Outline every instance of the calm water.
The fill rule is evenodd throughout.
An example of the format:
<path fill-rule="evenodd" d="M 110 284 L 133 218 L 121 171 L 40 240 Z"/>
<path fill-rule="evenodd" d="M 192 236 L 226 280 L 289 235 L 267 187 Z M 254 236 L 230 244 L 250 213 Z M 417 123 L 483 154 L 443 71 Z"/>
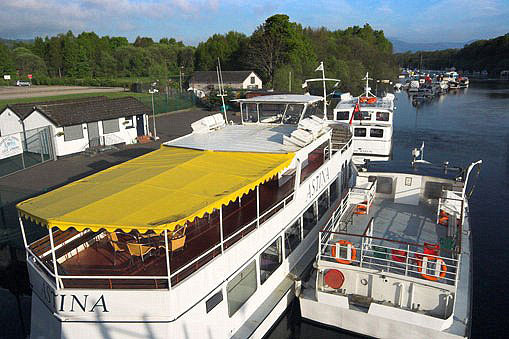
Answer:
<path fill-rule="evenodd" d="M 393 157 L 397 160 L 411 160 L 411 149 L 425 143 L 424 158 L 437 164 L 447 160 L 452 164 L 462 166 L 479 159 L 484 160 L 481 174 L 474 193 L 470 201 L 471 219 L 473 234 L 474 276 L 472 338 L 487 338 L 506 337 L 509 330 L 508 314 L 509 302 L 508 290 L 509 266 L 509 168 L 509 84 L 472 84 L 470 88 L 449 93 L 430 102 L 414 108 L 405 91 L 397 94 L 396 109 L 394 118 Z M 298 304 L 290 306 L 288 311 L 269 336 L 270 339 L 283 338 L 353 338 L 357 337 L 347 333 L 313 325 L 300 319 Z"/>

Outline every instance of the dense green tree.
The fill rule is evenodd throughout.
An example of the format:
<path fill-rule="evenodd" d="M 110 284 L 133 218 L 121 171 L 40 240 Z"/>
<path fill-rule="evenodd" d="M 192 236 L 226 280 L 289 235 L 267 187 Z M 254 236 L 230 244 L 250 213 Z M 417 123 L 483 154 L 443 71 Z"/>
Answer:
<path fill-rule="evenodd" d="M 0 75 L 7 74 L 11 73 L 15 71 L 14 62 L 12 52 L 7 46 L 2 43 L 0 43 Z"/>

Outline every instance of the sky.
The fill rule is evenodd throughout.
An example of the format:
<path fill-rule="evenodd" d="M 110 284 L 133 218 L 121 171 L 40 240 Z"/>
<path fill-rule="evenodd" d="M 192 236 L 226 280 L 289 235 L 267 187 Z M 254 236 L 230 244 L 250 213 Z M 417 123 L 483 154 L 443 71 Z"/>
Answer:
<path fill-rule="evenodd" d="M 71 30 L 76 34 L 86 31 L 95 31 L 98 35 L 125 36 L 132 42 L 138 36 L 148 36 L 157 41 L 163 37 L 172 37 L 194 46 L 215 33 L 225 33 L 232 30 L 249 34 L 269 16 L 280 13 L 287 14 L 291 20 L 310 27 L 326 27 L 332 30 L 368 23 L 375 29 L 384 31 L 386 36 L 409 42 L 465 42 L 478 39 L 487 39 L 509 33 L 509 0 L 366 0 L 362 1 L 344 0 L 129 0 L 0 0 L 0 38 L 23 39 L 39 36 L 51 36 Z"/>

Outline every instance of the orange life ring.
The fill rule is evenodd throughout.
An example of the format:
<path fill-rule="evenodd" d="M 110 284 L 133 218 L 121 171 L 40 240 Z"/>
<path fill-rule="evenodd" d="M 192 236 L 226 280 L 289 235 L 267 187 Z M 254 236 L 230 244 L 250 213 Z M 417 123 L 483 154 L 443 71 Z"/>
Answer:
<path fill-rule="evenodd" d="M 439 217 L 439 224 L 443 225 L 444 226 L 448 226 L 448 222 L 449 218 L 448 214 L 443 210 L 440 210 Z"/>
<path fill-rule="evenodd" d="M 367 212 L 367 204 L 368 202 L 366 200 L 357 205 L 354 211 L 355 214 L 366 214 Z"/>
<path fill-rule="evenodd" d="M 371 97 L 373 98 L 369 98 L 367 101 L 368 104 L 372 104 L 376 102 L 377 100 L 377 98 L 375 97 Z"/>
<path fill-rule="evenodd" d="M 360 97 L 359 100 L 361 103 L 367 102 L 368 100 L 368 98 L 366 97 Z"/>
<path fill-rule="evenodd" d="M 432 281 L 436 281 L 445 277 L 447 271 L 447 267 L 445 263 L 442 259 L 434 257 L 435 256 L 425 256 L 421 259 L 417 261 L 418 267 L 418 271 L 423 278 Z M 426 272 L 423 273 L 422 265 L 425 258 L 426 258 L 428 262 L 432 260 L 436 260 L 436 262 L 437 266 L 441 261 L 441 270 L 439 276 L 432 275 L 432 276 L 426 274 Z"/>
<path fill-rule="evenodd" d="M 352 243 L 346 240 L 339 240 L 337 243 L 332 246 L 331 253 L 332 255 L 338 263 L 347 264 L 351 264 L 353 260 L 354 262 L 356 259 L 356 250 Z M 338 254 L 340 253 L 336 253 L 336 247 L 339 243 L 340 246 L 350 246 L 351 248 L 351 256 L 350 260 L 338 258 L 336 254 L 340 255 Z"/>

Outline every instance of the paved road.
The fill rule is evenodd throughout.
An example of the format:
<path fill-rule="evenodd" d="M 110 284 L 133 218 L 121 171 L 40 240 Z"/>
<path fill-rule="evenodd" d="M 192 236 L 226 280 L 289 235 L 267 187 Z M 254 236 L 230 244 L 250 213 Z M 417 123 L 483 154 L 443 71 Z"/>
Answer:
<path fill-rule="evenodd" d="M 117 92 L 125 91 L 120 87 L 93 87 L 71 86 L 51 86 L 35 85 L 30 87 L 0 86 L 0 100 L 9 99 L 23 98 L 36 97 L 53 96 L 69 94 L 92 93 Z"/>

